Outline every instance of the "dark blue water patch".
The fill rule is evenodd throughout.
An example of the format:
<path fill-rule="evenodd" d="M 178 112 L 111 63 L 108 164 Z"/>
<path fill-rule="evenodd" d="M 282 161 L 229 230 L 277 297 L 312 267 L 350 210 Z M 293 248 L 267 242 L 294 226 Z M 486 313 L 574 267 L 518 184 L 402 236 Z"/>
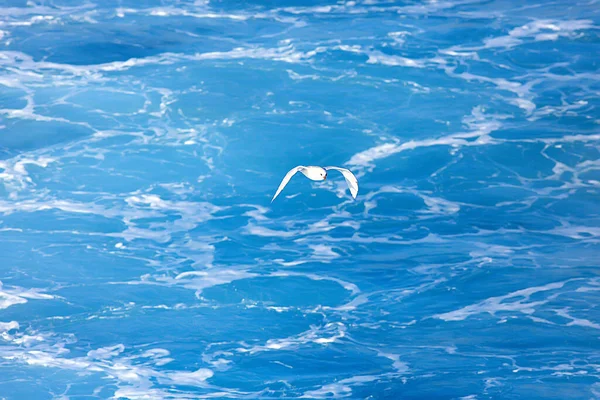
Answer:
<path fill-rule="evenodd" d="M 360 104 L 372 106 L 376 111 L 386 106 L 393 107 L 403 104 L 401 99 L 407 97 L 410 93 L 408 89 L 396 86 L 388 89 L 381 81 L 372 80 L 368 77 L 354 76 L 357 71 L 344 69 L 339 70 L 334 68 L 325 70 L 294 65 L 285 68 L 284 83 L 273 91 L 272 100 L 281 107 L 287 104 L 290 111 L 317 110 L 331 113 L 334 118 L 340 113 L 344 115 L 350 114 L 355 115 L 363 115 L 361 108 L 355 106 Z M 347 108 L 351 104 L 356 107 Z"/>
<path fill-rule="evenodd" d="M 382 196 L 377 199 L 377 207 L 375 211 L 378 216 L 386 215 L 393 216 L 398 216 L 412 214 L 414 211 L 423 209 L 425 205 L 422 198 L 410 193 L 386 193 L 385 197 Z"/>
<path fill-rule="evenodd" d="M 200 86 L 202 92 L 191 92 L 178 96 L 177 107 L 181 109 L 185 115 L 209 116 L 214 120 L 220 121 L 225 118 L 230 119 L 240 113 L 250 113 L 257 106 L 265 112 L 273 111 L 273 106 L 269 92 L 285 91 L 286 86 L 283 80 L 287 79 L 287 73 L 283 70 L 267 68 L 262 60 L 245 60 L 242 65 L 238 65 L 238 61 L 223 61 L 223 66 L 211 67 L 202 66 L 208 61 L 199 60 L 200 65 L 191 65 L 178 75 L 178 81 L 183 87 L 187 84 Z M 250 82 L 254 83 L 249 89 Z"/>
<path fill-rule="evenodd" d="M 252 304 L 256 302 L 266 307 L 272 306 L 279 307 L 302 307 L 337 306 L 346 301 L 350 292 L 345 289 L 335 282 L 324 280 L 313 280 L 300 276 L 275 276 L 273 277 L 259 277 L 241 280 L 211 288 L 203 291 L 203 297 L 221 303 L 237 303 L 246 302 Z"/>
<path fill-rule="evenodd" d="M 455 361 L 447 356 L 432 355 L 430 351 L 417 349 L 409 353 L 409 361 L 411 366 L 415 366 L 417 373 L 413 372 L 407 376 L 406 381 L 399 379 L 394 380 L 391 384 L 381 385 L 373 384 L 374 388 L 379 386 L 381 397 L 390 399 L 399 398 L 410 400 L 415 400 L 425 398 L 434 400 L 466 398 L 474 393 L 482 393 L 485 389 L 485 381 L 477 376 L 483 366 L 477 364 L 478 359 L 470 359 L 462 372 L 459 367 L 462 360 Z M 358 386 L 352 391 L 358 396 L 364 397 L 370 395 L 367 386 Z M 420 366 L 420 360 L 426 360 L 433 359 L 436 364 L 432 366 L 429 362 L 425 368 Z M 500 364 L 496 360 L 486 361 L 486 364 L 492 364 L 491 368 L 498 370 L 497 364 Z M 473 380 L 468 378 L 475 377 Z"/>
<path fill-rule="evenodd" d="M 146 8 L 157 7 L 156 1 L 152 0 L 107 0 L 102 2 L 100 6 L 108 8 L 120 8 L 118 7 L 127 8 L 142 9 Z M 182 4 L 188 3 L 192 3 L 194 1 L 186 0 L 181 2 Z M 61 0 L 63 1 L 67 1 L 76 3 L 76 0 Z"/>
<path fill-rule="evenodd" d="M 115 266 L 112 270 L 101 261 L 93 265 L 82 266 L 86 273 L 92 273 L 94 269 L 105 269 L 103 273 L 109 280 L 104 280 L 100 288 L 96 284 L 97 280 L 82 280 L 80 285 L 67 286 L 55 292 L 67 300 L 72 304 L 80 309 L 79 314 L 85 313 L 79 318 L 86 319 L 91 315 L 96 315 L 89 320 L 98 319 L 114 319 L 134 317 L 136 315 L 160 312 L 161 308 L 153 308 L 157 306 L 174 308 L 179 304 L 187 304 L 195 302 L 194 291 L 178 287 L 169 288 L 164 285 L 142 284 L 140 277 L 153 269 L 147 267 L 143 270 L 126 270 L 128 277 L 119 274 L 119 269 L 123 268 L 123 264 L 119 267 Z M 111 292 L 110 303 L 102 303 L 101 298 L 98 294 L 88 293 L 94 289 Z M 133 284 L 126 283 L 133 280 Z M 114 282 L 111 285 L 105 282 Z"/>
<path fill-rule="evenodd" d="M 580 113 L 582 114 L 576 112 L 572 113 L 566 113 L 558 118 L 554 117 L 557 128 L 565 130 L 571 130 L 575 129 L 579 130 L 582 134 L 594 134 L 598 132 L 598 124 L 594 118 L 584 112 Z M 593 115 L 595 113 L 590 113 Z"/>
<path fill-rule="evenodd" d="M 570 80 L 552 80 L 548 79 L 540 82 L 536 85 L 537 97 L 533 100 L 536 104 L 537 112 L 536 119 L 543 118 L 550 118 L 559 116 L 566 111 L 570 111 L 578 113 L 587 108 L 580 103 L 576 103 L 584 99 L 585 93 L 582 93 L 582 89 L 592 88 L 593 83 L 589 82 L 584 79 L 578 80 L 576 84 Z M 562 111 L 565 106 L 570 106 Z M 552 107 L 552 110 L 547 107 Z"/>
<path fill-rule="evenodd" d="M 82 308 L 72 304 L 69 304 L 67 300 L 59 298 L 52 299 L 27 299 L 27 303 L 17 304 L 11 306 L 3 310 L 3 319 L 10 321 L 23 321 L 24 318 L 30 321 L 38 321 L 42 323 L 38 324 L 32 324 L 35 328 L 29 324 L 25 323 L 21 324 L 18 332 L 32 335 L 32 331 L 53 332 L 46 330 L 44 325 L 64 325 L 69 323 L 64 320 L 55 320 L 47 318 L 50 316 L 60 316 L 78 314 Z M 44 290 L 42 294 L 54 295 L 54 290 Z M 42 280 L 36 280 L 38 285 L 42 284 Z M 45 281 L 51 284 L 52 282 Z"/>
<path fill-rule="evenodd" d="M 557 376 L 540 378 L 535 384 L 527 381 L 517 382 L 511 386 L 510 394 L 518 398 L 524 396 L 529 396 L 533 395 L 542 398 L 553 399 L 559 399 L 566 398 L 583 400 L 595 396 L 593 389 L 587 390 L 581 390 L 581 386 L 589 387 L 593 387 L 595 383 L 593 377 L 589 376 L 574 376 L 562 377 L 557 374 Z"/>
<path fill-rule="evenodd" d="M 100 113 L 92 109 L 87 109 L 67 104 L 57 104 L 50 106 L 42 106 L 38 107 L 40 114 L 47 115 L 52 115 L 57 118 L 61 118 L 74 124 L 79 123 L 89 125 L 94 131 L 107 130 L 111 130 L 115 128 L 115 119 L 113 116 Z"/>
<path fill-rule="evenodd" d="M 28 3 L 28 1 L 26 0 L 5 0 L 3 4 L 7 7 L 16 7 L 23 8 L 27 7 Z"/>
<path fill-rule="evenodd" d="M 523 245 L 542 246 L 539 250 L 539 254 L 549 255 L 553 252 L 560 254 L 568 250 L 579 249 L 584 249 L 588 244 L 582 241 L 580 237 L 585 238 L 585 232 L 590 231 L 583 226 L 579 229 L 575 229 L 570 232 L 557 228 L 549 230 L 533 229 L 529 231 L 523 231 L 519 234 L 513 233 L 516 237 Z M 580 262 L 574 263 L 571 260 L 568 262 L 550 258 L 544 259 L 544 266 L 554 266 L 562 268 L 565 264 L 575 266 L 582 264 Z M 549 213 L 553 212 L 551 209 Z"/>
<path fill-rule="evenodd" d="M 521 70 L 515 71 L 515 69 L 508 67 L 500 62 L 496 63 L 490 63 L 488 59 L 482 59 L 484 60 L 470 62 L 467 68 L 463 70 L 459 67 L 457 68 L 456 73 L 466 73 L 482 78 L 482 81 L 489 77 L 493 77 L 489 83 L 485 83 L 486 86 L 494 84 L 494 85 L 498 85 L 499 89 L 509 92 L 511 91 L 501 87 L 506 81 L 511 82 L 510 88 L 514 90 L 518 85 L 522 83 L 523 78 L 519 75 L 524 72 Z"/>
<path fill-rule="evenodd" d="M 395 11 L 380 9 L 380 12 L 371 13 L 367 12 L 349 13 L 340 10 L 336 10 L 334 5 L 331 12 L 311 12 L 300 14 L 283 11 L 279 14 L 299 18 L 308 23 L 304 26 L 295 28 L 297 38 L 301 38 L 304 43 L 314 43 L 331 45 L 343 42 L 339 39 L 342 35 L 344 30 L 351 29 L 354 34 L 343 43 L 349 45 L 361 45 L 370 46 L 385 39 L 388 32 L 400 30 L 411 30 L 410 27 L 398 27 L 397 15 Z M 377 19 L 377 24 L 373 24 L 373 19 Z M 350 7 L 346 10 L 353 11 Z"/>
<path fill-rule="evenodd" d="M 580 163 L 582 162 L 581 155 L 585 150 L 585 143 L 578 142 L 580 143 L 560 143 L 550 146 L 546 147 L 543 151 L 546 155 L 556 161 L 564 164 L 569 167 L 574 168 Z M 575 150 L 578 153 L 574 153 Z"/>
<path fill-rule="evenodd" d="M 213 343 L 231 343 L 234 350 L 239 348 L 263 345 L 267 340 L 297 335 L 309 329 L 310 325 L 322 323 L 322 316 L 318 314 L 307 314 L 296 318 L 293 323 L 287 319 L 287 315 L 258 308 L 234 307 L 216 307 L 212 306 L 174 309 L 146 308 L 140 305 L 116 301 L 112 308 L 91 309 L 78 320 L 73 332 L 78 337 L 76 348 L 83 353 L 98 347 L 111 346 L 122 342 L 123 335 L 134 334 L 136 338 L 130 337 L 129 348 L 150 343 L 150 338 L 160 331 L 165 334 L 154 346 L 168 349 L 177 360 L 170 368 L 181 369 L 198 366 L 199 359 L 198 354 L 208 350 L 207 346 Z M 71 333 L 66 325 L 52 327 L 58 333 Z M 174 312 L 181 318 L 177 324 L 169 323 Z M 163 304 L 158 297 L 155 306 Z M 128 326 L 132 320 L 139 321 L 132 326 Z M 115 299 L 119 299 L 120 291 L 114 294 Z M 71 302 L 84 299 L 71 297 Z M 269 323 L 269 329 L 264 329 L 265 323 Z M 235 342 L 246 343 L 245 347 Z M 188 290 L 192 297 L 194 291 Z"/>
<path fill-rule="evenodd" d="M 477 232 L 477 229 L 474 227 L 460 223 L 460 219 L 459 215 L 454 215 L 443 218 L 439 220 L 428 221 L 428 229 L 433 233 L 437 235 L 442 236 L 464 234 L 473 234 Z M 467 206 L 461 205 L 461 210 L 469 207 Z"/>
<path fill-rule="evenodd" d="M 11 45 L 14 49 L 22 51 L 33 57 L 37 61 L 42 60 L 64 64 L 80 65 L 97 64 L 106 63 L 116 61 L 123 61 L 133 58 L 143 57 L 159 53 L 159 49 L 139 45 L 133 42 L 129 43 L 106 42 L 86 43 L 81 39 L 87 35 L 83 34 L 71 34 L 64 32 L 49 31 L 41 34 L 49 40 L 53 40 L 58 43 L 62 43 L 62 46 L 49 49 L 44 49 L 37 46 L 31 41 L 22 42 L 15 40 Z M 17 29 L 14 33 L 17 38 L 20 33 Z"/>
<path fill-rule="evenodd" d="M 39 365 L 34 367 L 30 366 L 12 366 L 9 371 L 4 371 L 5 367 L 0 367 L 2 375 L 10 373 L 14 378 L 8 381 L 0 382 L 0 392 L 8 398 L 23 399 L 49 400 L 55 397 L 54 393 L 68 393 L 69 396 L 76 396 L 80 395 L 86 397 L 94 393 L 94 388 L 103 386 L 108 384 L 105 378 L 102 374 L 95 372 L 87 372 L 84 374 L 77 370 L 70 370 Z M 15 381 L 25 380 L 26 379 L 32 379 L 31 383 L 27 385 L 14 385 Z"/>
<path fill-rule="evenodd" d="M 411 45 L 409 40 L 409 45 L 403 46 L 384 46 L 374 43 L 367 47 L 370 50 L 375 50 L 384 56 L 384 60 L 389 57 L 390 61 L 397 57 L 404 58 L 412 61 L 407 61 L 407 65 L 403 67 L 402 63 L 396 67 L 411 69 L 421 69 L 425 64 L 429 64 L 431 59 L 436 58 L 439 54 L 439 48 L 426 41 L 427 42 L 417 41 Z"/>
<path fill-rule="evenodd" d="M 597 255 L 594 251 L 594 241 L 592 238 L 589 242 L 575 241 L 567 246 L 561 245 L 554 246 L 549 245 L 539 250 L 537 253 L 540 257 L 539 265 L 541 265 L 545 268 L 577 268 L 582 276 L 593 276 L 595 269 L 594 265 L 597 265 Z M 547 239 L 552 241 L 552 238 Z M 593 297 L 596 295 L 589 295 Z M 592 304 L 595 304 L 592 300 Z"/>
<path fill-rule="evenodd" d="M 362 245 L 372 251 L 390 251 L 389 246 L 394 246 L 402 244 L 410 243 L 410 240 L 423 240 L 429 235 L 430 231 L 423 227 L 419 227 L 418 218 L 420 216 L 413 214 L 410 210 L 404 211 L 402 203 L 395 207 L 398 216 L 394 218 L 390 218 L 389 214 L 395 209 L 388 210 L 388 215 L 384 214 L 380 216 L 377 212 L 377 207 L 373 211 L 373 224 L 364 225 L 359 232 L 354 232 L 342 238 L 352 241 L 351 239 L 355 233 L 359 236 L 363 238 Z M 373 237 L 379 239 L 371 241 Z M 357 240 L 357 244 L 362 243 Z"/>
<path fill-rule="evenodd" d="M 223 0 L 218 0 L 210 4 L 214 7 L 220 7 L 225 10 L 235 10 L 244 9 L 249 6 L 253 6 L 259 9 L 272 9 L 284 6 L 287 7 L 308 7 L 328 5 L 333 3 L 325 3 L 321 0 L 286 0 L 283 4 L 279 1 L 270 0 L 262 1 L 257 1 Z"/>
<path fill-rule="evenodd" d="M 52 221 L 52 225 L 41 227 L 40 232 L 43 236 L 42 232 L 61 231 L 71 231 L 82 236 L 78 238 L 76 236 L 72 238 L 75 244 L 79 242 L 87 240 L 86 233 L 93 232 L 99 234 L 104 234 L 118 232 L 124 230 L 124 224 L 121 220 L 107 216 L 93 215 L 93 205 L 87 209 L 80 203 L 69 204 L 65 201 L 64 207 L 66 211 L 55 210 L 51 200 L 46 205 L 43 203 L 37 205 L 39 211 L 27 213 L 16 213 L 7 215 L 2 218 L 5 227 L 12 227 L 26 230 L 40 228 L 37 224 L 40 219 Z M 36 237 L 34 233 L 37 243 L 42 244 L 44 237 Z M 44 205 L 48 208 L 44 210 Z M 88 238 L 94 241 L 96 241 L 92 238 Z"/>
<path fill-rule="evenodd" d="M 486 155 L 493 146 L 474 146 L 472 147 L 463 147 L 455 152 L 448 147 L 447 152 L 453 157 L 448 163 L 437 170 L 428 178 L 427 182 L 421 181 L 419 183 L 423 189 L 433 191 L 439 193 L 443 198 L 446 193 L 450 193 L 454 196 L 459 192 L 479 188 L 484 186 L 507 185 L 521 186 L 521 182 L 520 177 L 509 168 L 494 162 Z M 477 172 L 471 180 L 469 176 L 473 173 L 468 170 L 472 165 L 476 166 Z M 448 199 L 455 199 L 455 197 L 449 197 Z"/>
<path fill-rule="evenodd" d="M 457 223 L 461 226 L 468 225 L 467 232 L 473 228 L 490 231 L 502 229 L 517 229 L 521 227 L 519 219 L 514 222 L 510 219 L 514 214 L 508 211 L 503 208 L 495 207 L 498 202 L 505 201 L 505 197 L 501 199 L 498 198 L 498 191 L 489 192 L 484 195 L 475 191 L 465 193 L 469 200 L 469 204 L 475 205 L 475 207 L 462 207 L 460 215 L 457 218 Z M 515 201 L 523 200 L 523 198 L 514 198 L 514 195 L 510 200 Z M 525 196 L 526 200 L 530 196 Z M 485 204 L 488 206 L 483 207 Z"/>
<path fill-rule="evenodd" d="M 269 18 L 253 18 L 254 14 L 247 11 L 241 13 L 237 10 L 218 10 L 217 13 L 221 13 L 222 18 L 208 18 L 202 19 L 192 18 L 188 24 L 181 26 L 189 32 L 199 36 L 194 43 L 195 47 L 202 52 L 206 52 L 215 45 L 215 41 L 221 41 L 223 45 L 230 45 L 235 43 L 264 46 L 266 38 L 272 37 L 276 38 L 281 31 L 291 25 L 291 23 Z M 229 12 L 233 15 L 247 18 L 245 21 L 228 19 Z M 201 15 L 203 11 L 191 11 L 200 13 Z"/>
<path fill-rule="evenodd" d="M 210 380 L 216 384 L 238 387 L 247 387 L 254 390 L 258 390 L 264 386 L 262 380 L 264 376 L 270 381 L 284 380 L 292 385 L 286 387 L 283 393 L 274 392 L 279 395 L 294 395 L 294 397 L 300 397 L 304 391 L 315 389 L 332 382 L 335 376 L 344 376 L 365 375 L 371 373 L 376 374 L 389 371 L 389 368 L 377 359 L 373 359 L 371 351 L 357 347 L 349 351 L 343 351 L 340 346 L 334 344 L 327 346 L 320 344 L 309 342 L 299 346 L 303 348 L 307 348 L 311 350 L 307 355 L 303 356 L 294 353 L 295 345 L 288 351 L 265 352 L 257 354 L 252 357 L 244 357 L 236 360 L 235 367 L 229 370 L 227 374 L 217 374 Z M 281 359 L 285 357 L 285 364 L 291 366 L 291 368 L 272 363 Z M 247 371 L 253 371 L 250 375 Z"/>
<path fill-rule="evenodd" d="M 61 169 L 58 173 L 60 177 L 60 181 L 49 181 L 42 186 L 53 190 L 61 190 L 76 180 L 82 179 L 82 183 L 78 184 L 78 190 L 92 192 L 96 191 L 101 192 L 129 192 L 139 188 L 139 185 L 149 186 L 157 182 L 147 179 L 143 173 L 144 169 L 137 170 L 123 171 L 113 166 L 111 153 L 105 154 L 96 154 L 92 149 L 87 157 L 82 159 L 76 163 L 68 159 L 63 159 Z M 98 171 L 103 171 L 112 176 L 112 179 L 103 179 L 98 175 Z M 98 199 L 90 198 L 86 198 L 81 201 L 95 201 Z M 77 200 L 78 196 L 69 195 L 68 197 Z M 113 156 L 118 158 L 118 153 Z M 94 158 L 97 156 L 103 159 Z M 202 169 L 200 165 L 198 169 Z"/>
<path fill-rule="evenodd" d="M 509 219 L 507 226 L 508 229 L 519 229 L 541 231 L 546 230 L 550 230 L 559 226 L 559 222 L 556 220 L 556 216 L 549 213 L 545 207 L 543 208 L 534 204 L 531 208 L 523 204 L 517 204 L 509 206 L 505 206 L 502 211 Z M 510 245 L 518 247 L 518 243 L 510 243 Z M 530 211 L 527 213 L 522 213 L 524 208 Z"/>
<path fill-rule="evenodd" d="M 338 263 L 332 263 L 326 273 L 333 274 L 348 274 L 348 278 L 355 282 L 361 291 L 356 297 L 369 300 L 357 307 L 357 312 L 385 315 L 398 309 L 411 314 L 419 311 L 403 304 L 406 299 L 411 296 L 417 296 L 421 291 L 416 289 L 423 283 L 424 277 L 415 273 L 415 268 L 421 265 L 439 263 L 439 259 L 433 260 L 427 257 L 423 244 L 411 244 L 406 246 L 374 244 L 363 245 L 354 252 L 358 257 L 356 264 L 344 266 Z M 448 252 L 444 254 L 444 261 L 450 265 L 464 259 L 463 255 Z M 402 319 L 408 318 L 405 315 Z"/>
<path fill-rule="evenodd" d="M 594 52 L 594 47 L 600 43 L 600 35 L 595 31 L 587 30 L 586 34 L 583 38 L 579 38 L 572 46 L 573 61 L 570 66 L 574 70 L 583 75 L 589 74 L 588 78 L 594 75 L 598 70 L 599 65 L 597 59 L 592 55 Z M 584 57 L 586 55 L 591 55 L 588 57 Z M 583 54 L 584 56 L 578 56 Z"/>
<path fill-rule="evenodd" d="M 318 62 L 318 65 L 328 66 L 330 68 L 352 65 L 362 65 L 368 60 L 368 56 L 361 51 L 347 51 L 333 46 L 325 51 L 318 52 L 318 53 L 312 57 Z"/>
<path fill-rule="evenodd" d="M 442 179 L 436 179 L 438 171 L 452 164 L 456 156 L 452 154 L 450 148 L 445 146 L 438 146 L 422 147 L 408 150 L 394 154 L 389 157 L 377 161 L 378 167 L 372 174 L 374 176 L 366 179 L 377 178 L 375 179 L 384 178 L 389 185 L 402 185 L 431 178 L 440 182 Z M 442 189 L 436 185 L 437 190 Z"/>
<path fill-rule="evenodd" d="M 221 220 L 220 227 L 226 234 L 229 240 L 219 241 L 213 244 L 215 251 L 214 263 L 218 265 L 227 265 L 231 263 L 235 264 L 235 260 L 244 259 L 259 259 L 257 258 L 269 259 L 276 256 L 280 257 L 283 255 L 270 252 L 261 250 L 263 243 L 258 239 L 242 234 L 243 229 L 233 229 L 229 228 L 229 224 L 225 224 L 226 221 L 232 221 L 235 219 L 231 218 L 226 220 Z"/>
<path fill-rule="evenodd" d="M 33 57 L 37 61 L 43 60 L 62 64 L 81 65 L 90 65 L 124 61 L 133 58 L 142 58 L 166 52 L 175 52 L 190 39 L 159 25 L 148 25 L 142 22 L 141 27 L 132 28 L 124 25 L 115 24 L 107 27 L 101 32 L 86 24 L 82 24 L 78 30 L 68 29 L 61 25 L 40 25 L 30 29 L 35 29 L 39 37 L 59 43 L 59 45 L 51 47 L 39 47 L 36 41 L 19 39 L 26 36 L 23 28 L 13 30 L 14 39 L 8 48 L 21 51 Z M 106 40 L 112 35 L 118 35 L 118 40 Z"/>
<path fill-rule="evenodd" d="M 87 136 L 91 133 L 89 128 L 83 126 L 57 121 L 39 121 L 31 120 L 11 119 L 6 121 L 6 126 L 2 131 L 0 138 L 0 149 L 12 156 L 19 153 L 47 147 L 77 139 Z"/>
<path fill-rule="evenodd" d="M 579 178 L 584 181 L 585 181 L 589 184 L 598 185 L 597 181 L 598 182 L 600 182 L 600 171 L 596 170 L 589 170 L 589 171 L 579 174 Z M 593 191 L 597 193 L 597 189 L 593 189 L 595 190 Z"/>
<path fill-rule="evenodd" d="M 563 62 L 569 62 L 573 55 L 558 49 L 554 42 L 540 42 L 524 43 L 516 47 L 504 56 L 504 60 L 509 66 L 525 70 L 533 70 L 543 68 L 553 64 L 557 64 Z"/>
<path fill-rule="evenodd" d="M 542 75 L 546 79 L 540 82 L 536 85 L 538 108 L 548 105 L 555 106 L 557 109 L 566 108 L 560 112 L 567 114 L 576 114 L 589 112 L 591 108 L 598 105 L 598 99 L 591 94 L 592 91 L 600 88 L 600 84 L 594 80 L 594 73 L 583 72 L 578 79 L 561 79 L 561 77 Z"/>
<path fill-rule="evenodd" d="M 485 339 L 479 339 L 480 344 L 486 347 L 514 353 L 529 353 L 532 359 L 528 361 L 526 356 L 520 360 L 519 367 L 525 368 L 541 360 L 535 360 L 534 354 L 544 359 L 544 352 L 557 351 L 556 357 L 552 357 L 552 364 L 559 365 L 563 363 L 569 365 L 569 359 L 572 359 L 573 354 L 559 354 L 563 351 L 589 349 L 593 347 L 584 337 L 573 332 L 569 329 L 571 333 L 565 336 L 564 340 L 558 345 L 553 338 L 557 331 L 566 332 L 565 326 L 561 324 L 554 327 L 538 322 L 534 322 L 526 317 L 518 317 L 516 318 L 507 318 L 507 322 L 498 324 L 490 321 L 489 328 L 485 329 L 489 335 L 485 335 Z M 504 335 L 509 330 L 518 330 L 522 335 Z M 465 322 L 466 328 L 472 327 L 477 321 L 472 320 Z M 501 318 L 503 313 L 498 313 L 495 319 Z"/>
<path fill-rule="evenodd" d="M 458 8 L 453 8 L 452 11 L 445 13 L 444 17 L 436 16 L 428 17 L 422 22 L 426 25 L 422 32 L 415 33 L 415 37 L 429 44 L 434 44 L 438 47 L 443 47 L 447 44 L 449 38 L 451 43 L 460 43 L 465 48 L 481 46 L 484 40 L 492 37 L 505 36 L 510 27 L 490 21 L 491 15 L 487 19 L 485 15 L 472 17 L 467 20 L 456 14 Z M 407 37 L 407 45 L 413 42 L 412 37 Z M 519 19 L 509 21 L 513 24 L 519 24 Z"/>
<path fill-rule="evenodd" d="M 25 108 L 27 104 L 27 101 L 24 97 L 25 93 L 20 89 L 4 86 L 2 86 L 2 90 L 0 92 L 0 109 L 13 110 L 19 110 Z"/>
<path fill-rule="evenodd" d="M 542 152 L 545 146 L 541 143 L 522 143 L 517 145 L 510 143 L 504 143 L 489 148 L 486 152 L 486 158 L 495 163 L 498 167 L 511 174 L 527 179 L 542 179 L 554 174 L 553 169 L 556 165 L 556 163 L 544 156 Z"/>
<path fill-rule="evenodd" d="M 120 250 L 114 247 L 119 239 L 54 232 L 52 233 L 26 233 L 19 235 L 12 233 L 19 240 L 6 241 L 2 248 L 4 265 L 10 265 L 14 271 L 21 271 L 14 279 L 13 284 L 19 286 L 28 285 L 32 287 L 43 286 L 58 287 L 70 284 L 74 278 L 77 282 L 75 286 L 99 280 L 103 281 L 127 271 L 127 276 L 136 278 L 151 271 L 143 259 L 131 259 L 128 250 Z M 49 262 L 59 258 L 65 259 L 60 270 L 49 267 Z M 53 245 L 57 241 L 68 237 L 72 242 L 71 246 L 59 246 Z M 29 242 L 34 239 L 39 242 L 34 246 Z M 93 254 L 94 262 L 86 261 Z M 150 258 L 154 255 L 148 254 Z"/>
<path fill-rule="evenodd" d="M 97 111 L 111 115 L 116 114 L 132 114 L 137 112 L 142 109 L 146 100 L 142 94 L 123 91 L 117 91 L 89 90 L 76 93 L 69 97 L 69 102 L 76 106 L 78 105 L 86 108 L 92 111 Z"/>
<path fill-rule="evenodd" d="M 122 149 L 130 145 L 135 145 L 140 139 L 145 142 L 149 141 L 156 133 L 153 131 L 147 130 L 136 126 L 120 125 L 114 134 L 100 132 L 97 136 L 99 136 L 94 142 L 98 144 L 98 148 L 111 150 L 118 149 Z M 94 164 L 98 159 L 91 160 L 86 157 L 81 163 L 85 167 Z M 79 149 L 85 148 L 85 142 L 73 148 Z M 93 150 L 91 150 L 89 157 L 93 156 Z M 105 158 L 101 158 L 102 161 Z"/>
<path fill-rule="evenodd" d="M 150 45 L 143 46 L 138 44 L 132 43 L 96 42 L 98 43 L 88 43 L 60 48 L 55 48 L 52 53 L 47 56 L 45 60 L 65 64 L 80 65 L 99 64 L 117 61 L 124 61 L 133 58 L 140 58 L 160 53 L 160 49 Z M 70 42 L 69 38 L 62 38 L 55 40 L 63 42 Z"/>
<path fill-rule="evenodd" d="M 196 182 L 199 176 L 206 173 L 208 169 L 204 161 L 199 161 L 190 147 L 189 151 L 175 147 L 162 146 L 158 144 L 145 146 L 135 153 L 126 151 L 113 151 L 104 153 L 101 161 L 93 158 L 94 152 L 90 150 L 90 158 L 87 165 L 69 164 L 64 170 L 80 174 L 87 178 L 79 189 L 90 191 L 94 190 L 103 191 L 115 190 L 122 191 L 129 191 L 141 185 L 145 187 L 162 183 L 191 182 Z M 126 135 L 107 139 L 103 142 L 114 143 L 116 147 L 121 143 L 130 141 L 132 137 Z M 158 176 L 148 167 L 157 165 L 158 162 L 161 166 L 162 173 Z M 114 179 L 107 180 L 95 172 L 100 170 L 108 172 Z M 167 154 L 174 156 L 167 163 L 161 156 Z M 78 176 L 66 174 L 63 179 L 70 181 Z"/>
<path fill-rule="evenodd" d="M 578 190 L 576 196 L 569 197 L 561 199 L 557 199 L 554 203 L 549 206 L 548 209 L 556 213 L 562 217 L 570 217 L 585 218 L 585 216 L 594 216 L 598 215 L 595 211 L 599 192 L 598 190 L 587 190 L 583 188 Z"/>
<path fill-rule="evenodd" d="M 570 142 L 566 141 L 566 143 L 560 145 L 566 152 L 579 151 L 581 155 L 583 162 L 586 160 L 596 160 L 600 158 L 600 150 L 597 146 L 593 145 L 592 141 Z"/>

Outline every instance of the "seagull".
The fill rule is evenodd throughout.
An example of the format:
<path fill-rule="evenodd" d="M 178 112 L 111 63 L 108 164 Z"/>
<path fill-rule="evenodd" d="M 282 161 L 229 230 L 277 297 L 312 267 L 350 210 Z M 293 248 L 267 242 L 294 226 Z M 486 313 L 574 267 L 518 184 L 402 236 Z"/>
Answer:
<path fill-rule="evenodd" d="M 352 172 L 347 169 L 331 166 L 326 167 L 312 166 L 297 166 L 289 171 L 285 176 L 279 186 L 271 202 L 276 198 L 295 174 L 299 171 L 308 178 L 314 181 L 323 181 L 327 179 L 327 170 L 336 170 L 342 173 L 350 190 L 352 196 L 355 200 L 358 192 L 358 183 L 357 179 Z"/>

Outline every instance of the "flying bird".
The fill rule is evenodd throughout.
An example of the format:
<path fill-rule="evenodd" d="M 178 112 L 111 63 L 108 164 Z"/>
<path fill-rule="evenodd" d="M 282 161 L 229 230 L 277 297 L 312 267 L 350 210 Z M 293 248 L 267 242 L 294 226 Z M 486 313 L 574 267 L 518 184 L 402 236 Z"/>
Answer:
<path fill-rule="evenodd" d="M 357 179 L 352 172 L 347 169 L 330 166 L 326 167 L 312 166 L 297 166 L 289 171 L 285 176 L 279 186 L 271 202 L 276 198 L 295 174 L 299 171 L 308 178 L 314 181 L 323 181 L 327 179 L 327 170 L 336 170 L 342 173 L 349 188 L 352 196 L 355 200 L 358 192 L 358 183 Z"/>

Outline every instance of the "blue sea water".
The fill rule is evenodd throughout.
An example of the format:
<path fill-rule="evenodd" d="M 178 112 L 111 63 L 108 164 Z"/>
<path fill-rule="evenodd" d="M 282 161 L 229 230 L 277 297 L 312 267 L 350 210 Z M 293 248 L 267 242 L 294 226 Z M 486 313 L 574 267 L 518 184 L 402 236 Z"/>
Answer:
<path fill-rule="evenodd" d="M 283 1 L 1 0 L 0 11 L 0 399 L 197 399 L 201 398 L 600 399 L 600 2 L 593 0 Z M 342 165 L 357 174 L 361 191 L 353 201 L 340 173 L 322 183 L 295 176 L 274 203 L 269 202 L 286 171 L 298 165 Z"/>

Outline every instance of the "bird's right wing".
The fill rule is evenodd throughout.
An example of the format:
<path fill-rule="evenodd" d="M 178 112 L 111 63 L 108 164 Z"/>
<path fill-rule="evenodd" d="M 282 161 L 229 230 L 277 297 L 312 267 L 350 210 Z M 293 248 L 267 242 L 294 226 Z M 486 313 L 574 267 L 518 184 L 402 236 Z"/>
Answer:
<path fill-rule="evenodd" d="M 336 170 L 342 173 L 349 188 L 352 196 L 355 199 L 358 193 L 359 188 L 358 187 L 358 183 L 357 179 L 353 173 L 347 169 L 331 166 L 323 168 L 326 170 Z"/>
<path fill-rule="evenodd" d="M 287 184 L 290 180 L 294 174 L 295 174 L 303 168 L 305 168 L 302 166 L 297 166 L 289 171 L 285 176 L 281 182 L 276 192 L 271 201 L 272 202 L 274 201 L 276 197 L 277 197 Z"/>

